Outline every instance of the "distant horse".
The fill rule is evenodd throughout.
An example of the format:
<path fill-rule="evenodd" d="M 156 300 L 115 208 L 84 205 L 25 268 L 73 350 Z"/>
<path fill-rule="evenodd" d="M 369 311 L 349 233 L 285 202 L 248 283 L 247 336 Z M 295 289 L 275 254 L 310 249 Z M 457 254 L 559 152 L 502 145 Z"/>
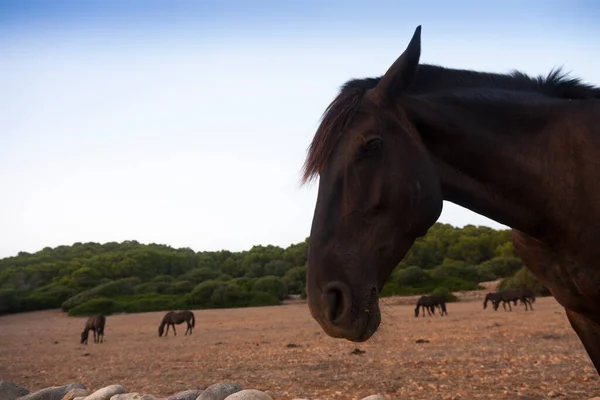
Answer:
<path fill-rule="evenodd" d="M 92 330 L 94 334 L 94 343 L 103 343 L 104 331 L 106 319 L 104 315 L 97 315 L 89 317 L 81 334 L 81 344 L 88 344 L 88 339 L 89 331 Z"/>
<path fill-rule="evenodd" d="M 419 298 L 415 310 L 415 317 L 418 317 L 420 308 L 423 308 L 422 316 L 425 317 L 425 311 L 426 309 L 430 317 L 433 313 L 434 315 L 436 306 L 440 308 L 441 313 L 442 317 L 444 314 L 448 315 L 445 302 L 442 296 L 434 294 L 432 295 L 424 295 Z"/>
<path fill-rule="evenodd" d="M 171 311 L 166 314 L 163 318 L 161 323 L 158 329 L 159 337 L 162 337 L 164 330 L 164 326 L 167 325 L 165 336 L 168 336 L 169 326 L 171 326 L 175 336 L 176 334 L 175 324 L 180 324 L 185 321 L 187 323 L 187 327 L 185 335 L 192 334 L 192 330 L 195 326 L 195 318 L 194 313 L 188 310 L 183 311 Z"/>
<path fill-rule="evenodd" d="M 524 287 L 518 290 L 520 290 L 520 299 L 521 303 L 525 305 L 525 308 L 527 312 L 527 307 L 529 304 L 529 308 L 533 311 L 533 308 L 532 303 L 535 302 L 536 298 L 535 293 L 530 289 L 526 287 Z"/>
<path fill-rule="evenodd" d="M 530 289 L 524 288 L 518 289 L 508 289 L 498 292 L 487 294 L 484 301 L 484 309 L 487 309 L 487 302 L 491 301 L 496 312 L 499 307 L 501 301 L 502 302 L 503 308 L 506 312 L 506 303 L 509 307 L 509 311 L 512 311 L 511 301 L 516 306 L 518 301 L 525 305 L 526 312 L 528 310 L 528 306 L 533 310 L 531 303 L 535 300 L 535 294 Z"/>
<path fill-rule="evenodd" d="M 502 299 L 502 292 L 491 292 L 486 294 L 483 304 L 484 311 L 487 307 L 487 303 L 490 301 L 492 302 L 493 308 L 496 312 L 499 304 L 502 300 L 504 309 L 506 310 L 505 303 Z M 515 307 L 517 304 L 518 298 L 513 300 Z"/>

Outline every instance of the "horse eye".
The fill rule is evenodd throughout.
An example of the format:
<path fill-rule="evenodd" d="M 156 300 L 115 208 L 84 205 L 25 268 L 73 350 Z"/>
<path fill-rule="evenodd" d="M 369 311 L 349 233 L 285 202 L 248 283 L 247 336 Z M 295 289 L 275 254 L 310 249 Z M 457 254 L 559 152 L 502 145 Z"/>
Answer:
<path fill-rule="evenodd" d="M 380 138 L 375 138 L 370 140 L 365 144 L 364 149 L 365 151 L 369 152 L 373 152 L 379 150 L 382 146 L 384 141 Z"/>

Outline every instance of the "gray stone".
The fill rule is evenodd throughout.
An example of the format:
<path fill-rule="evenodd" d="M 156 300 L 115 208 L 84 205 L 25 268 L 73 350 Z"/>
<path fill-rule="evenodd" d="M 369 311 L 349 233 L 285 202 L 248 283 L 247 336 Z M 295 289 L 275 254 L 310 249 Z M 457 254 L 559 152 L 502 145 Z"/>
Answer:
<path fill-rule="evenodd" d="M 274 400 L 269 395 L 264 392 L 254 389 L 245 389 L 247 390 L 242 390 L 232 394 L 226 397 L 225 400 Z"/>
<path fill-rule="evenodd" d="M 87 388 L 82 384 L 78 382 L 74 382 L 67 385 L 62 386 L 58 386 L 45 388 L 18 398 L 20 400 L 61 400 L 69 392 L 74 389 L 82 389 L 87 390 Z"/>
<path fill-rule="evenodd" d="M 188 390 L 180 392 L 168 397 L 167 400 L 195 400 L 202 394 L 203 390 L 199 389 L 194 389 L 196 390 Z"/>
<path fill-rule="evenodd" d="M 371 395 L 364 398 L 361 400 L 385 400 L 384 397 L 378 394 L 374 395 Z"/>
<path fill-rule="evenodd" d="M 158 398 L 150 394 L 144 394 L 141 398 L 140 400 L 159 400 Z"/>
<path fill-rule="evenodd" d="M 114 395 L 126 393 L 126 391 L 121 385 L 115 384 L 117 385 L 111 385 L 97 390 L 85 398 L 85 400 L 110 400 Z"/>
<path fill-rule="evenodd" d="M 141 400 L 141 398 L 140 394 L 136 392 L 131 392 L 133 393 L 126 393 L 113 395 L 110 399 L 111 400 Z"/>
<path fill-rule="evenodd" d="M 8 381 L 0 380 L 0 400 L 14 400 L 25 395 L 29 394 L 29 390 L 26 389 L 12 382 Z"/>
<path fill-rule="evenodd" d="M 241 385 L 230 382 L 220 382 L 212 385 L 206 388 L 197 398 L 197 400 L 224 400 L 228 396 L 239 391 L 243 389 Z"/>
<path fill-rule="evenodd" d="M 86 389 L 82 389 L 76 388 L 78 389 L 73 389 L 68 392 L 63 396 L 62 400 L 74 400 L 74 399 L 79 397 L 84 398 L 89 395 L 89 391 Z"/>

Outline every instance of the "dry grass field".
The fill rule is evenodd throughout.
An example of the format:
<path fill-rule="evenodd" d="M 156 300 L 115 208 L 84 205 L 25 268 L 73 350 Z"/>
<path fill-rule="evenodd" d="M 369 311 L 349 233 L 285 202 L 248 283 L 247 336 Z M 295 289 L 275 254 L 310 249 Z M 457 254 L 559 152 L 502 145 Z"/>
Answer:
<path fill-rule="evenodd" d="M 196 327 L 192 336 L 184 337 L 185 325 L 179 325 L 177 337 L 158 338 L 157 330 L 163 312 L 108 316 L 104 344 L 79 345 L 79 333 L 84 323 L 84 318 L 70 318 L 60 311 L 46 311 L 0 317 L 0 379 L 13 381 L 32 390 L 79 381 L 92 390 L 114 383 L 122 384 L 127 390 L 163 397 L 185 389 L 202 388 L 220 381 L 228 380 L 268 392 L 275 400 L 299 398 L 316 399 L 356 399 L 378 393 L 389 399 L 547 399 L 587 399 L 600 395 L 600 380 L 582 346 L 569 326 L 562 308 L 551 298 L 537 299 L 534 312 L 526 312 L 520 304 L 511 312 L 482 310 L 481 300 L 448 304 L 449 316 L 414 318 L 413 306 L 400 304 L 407 299 L 390 298 L 383 301 L 383 323 L 377 335 L 366 343 L 356 344 L 327 337 L 310 315 L 305 303 L 262 308 L 196 311 Z M 365 353 L 352 354 L 356 347 Z M 421 338 L 428 342 L 416 343 Z"/>

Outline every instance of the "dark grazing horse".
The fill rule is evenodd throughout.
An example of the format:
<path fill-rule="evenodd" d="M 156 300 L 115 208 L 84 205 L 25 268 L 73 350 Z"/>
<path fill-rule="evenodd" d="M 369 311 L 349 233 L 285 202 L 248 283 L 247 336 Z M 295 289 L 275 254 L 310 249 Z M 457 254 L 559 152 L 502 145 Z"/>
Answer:
<path fill-rule="evenodd" d="M 532 311 L 533 310 L 532 303 L 535 299 L 535 294 L 529 288 L 522 288 L 518 289 L 508 289 L 493 293 L 488 293 L 485 298 L 483 308 L 486 309 L 488 301 L 492 302 L 495 312 L 499 308 L 499 304 L 502 303 L 504 309 L 506 312 L 506 303 L 509 307 L 509 311 L 512 311 L 511 301 L 516 306 L 519 301 L 525 305 L 525 310 L 528 311 L 528 304 Z"/>
<path fill-rule="evenodd" d="M 501 300 L 501 296 L 500 292 L 489 292 L 491 293 L 487 293 L 484 299 L 483 304 L 484 311 L 487 307 L 488 302 L 491 302 L 494 310 L 497 310 L 496 304 L 500 302 Z M 516 301 L 515 304 L 516 306 Z"/>
<path fill-rule="evenodd" d="M 535 293 L 530 289 L 526 287 L 524 287 L 520 289 L 520 302 L 525 305 L 525 310 L 527 311 L 529 304 L 529 308 L 533 311 L 533 307 L 532 303 L 535 302 L 536 298 Z"/>
<path fill-rule="evenodd" d="M 95 315 L 88 318 L 86 322 L 85 326 L 81 333 L 81 339 L 80 343 L 87 345 L 89 332 L 90 330 L 93 331 L 94 337 L 94 343 L 103 343 L 104 331 L 106 319 L 105 315 Z"/>
<path fill-rule="evenodd" d="M 483 307 L 486 310 L 488 301 L 492 301 L 493 308 L 496 312 L 501 302 L 505 311 L 507 302 L 511 311 L 512 311 L 511 302 L 516 306 L 520 298 L 520 297 L 517 291 L 511 289 L 507 289 L 499 292 L 489 293 L 485 296 Z"/>
<path fill-rule="evenodd" d="M 171 326 L 175 336 L 176 334 L 175 324 L 187 323 L 187 327 L 185 335 L 192 334 L 192 330 L 195 326 L 195 317 L 192 311 L 185 310 L 183 311 L 170 311 L 164 316 L 158 329 L 159 337 L 163 336 L 165 324 L 167 327 L 165 337 L 168 336 L 169 326 Z"/>
<path fill-rule="evenodd" d="M 425 311 L 426 309 L 430 317 L 432 313 L 435 314 L 435 309 L 436 307 L 440 308 L 440 316 L 448 315 L 445 301 L 442 296 L 434 294 L 432 295 L 424 295 L 419 298 L 416 305 L 415 310 L 415 317 L 418 317 L 419 313 L 419 309 L 422 309 L 422 316 L 425 317 Z"/>
<path fill-rule="evenodd" d="M 307 270 L 307 298 L 311 314 L 329 336 L 357 342 L 368 340 L 380 326 L 379 293 L 392 272 L 418 238 L 424 236 L 440 216 L 444 199 L 513 228 L 514 250 L 527 267 L 548 289 L 565 310 L 569 322 L 585 348 L 596 369 L 600 370 L 600 209 L 597 205 L 600 199 L 600 89 L 554 70 L 546 77 L 530 77 L 522 73 L 500 74 L 452 69 L 420 64 L 421 30 L 419 25 L 405 50 L 381 77 L 349 80 L 326 110 L 310 145 L 303 169 L 303 184 L 319 176 L 317 199 L 310 233 Z"/>

